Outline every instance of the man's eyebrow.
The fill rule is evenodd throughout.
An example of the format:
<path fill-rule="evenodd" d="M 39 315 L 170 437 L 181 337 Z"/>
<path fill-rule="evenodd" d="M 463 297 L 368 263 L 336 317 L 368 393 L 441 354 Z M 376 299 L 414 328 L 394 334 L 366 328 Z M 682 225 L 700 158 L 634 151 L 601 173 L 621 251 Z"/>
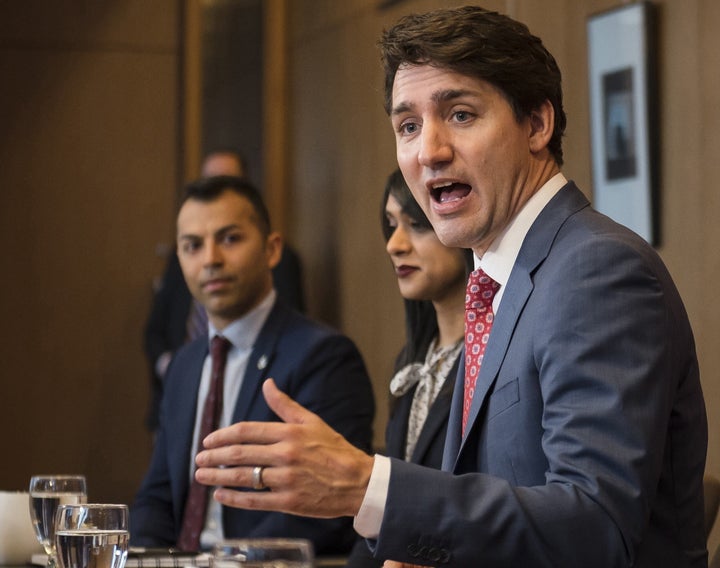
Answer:
<path fill-rule="evenodd" d="M 432 98 L 433 102 L 438 103 L 451 101 L 456 99 L 476 94 L 472 91 L 467 89 L 448 89 L 433 93 Z"/>
<path fill-rule="evenodd" d="M 214 238 L 221 238 L 227 234 L 241 228 L 237 223 L 234 223 L 221 227 L 213 233 Z"/>
<path fill-rule="evenodd" d="M 433 103 L 437 104 L 454 100 L 462 97 L 477 94 L 473 91 L 465 89 L 447 89 L 434 92 L 431 97 Z M 409 102 L 402 102 L 392 108 L 391 113 L 392 116 L 404 113 L 412 110 L 415 105 Z"/>
<path fill-rule="evenodd" d="M 213 236 L 216 238 L 221 237 L 229 232 L 239 229 L 240 225 L 234 223 L 221 227 L 213 232 Z M 182 234 L 178 234 L 177 238 L 181 240 L 202 240 L 202 236 L 190 233 L 184 233 Z"/>
<path fill-rule="evenodd" d="M 404 113 L 405 112 L 409 111 L 414 107 L 410 103 L 405 102 L 401 103 L 392 108 L 390 115 L 393 116 Z"/>

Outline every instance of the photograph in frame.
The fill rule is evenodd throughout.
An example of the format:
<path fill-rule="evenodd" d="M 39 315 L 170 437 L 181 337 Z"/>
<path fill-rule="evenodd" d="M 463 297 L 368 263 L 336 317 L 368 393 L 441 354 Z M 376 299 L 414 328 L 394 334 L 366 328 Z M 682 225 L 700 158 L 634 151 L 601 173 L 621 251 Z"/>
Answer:
<path fill-rule="evenodd" d="M 636 232 L 653 245 L 659 244 L 658 216 L 659 206 L 657 163 L 658 136 L 657 127 L 657 91 L 655 65 L 655 6 L 649 2 L 636 2 L 591 16 L 588 21 L 588 40 L 591 148 L 593 177 L 593 201 L 595 208 Z"/>

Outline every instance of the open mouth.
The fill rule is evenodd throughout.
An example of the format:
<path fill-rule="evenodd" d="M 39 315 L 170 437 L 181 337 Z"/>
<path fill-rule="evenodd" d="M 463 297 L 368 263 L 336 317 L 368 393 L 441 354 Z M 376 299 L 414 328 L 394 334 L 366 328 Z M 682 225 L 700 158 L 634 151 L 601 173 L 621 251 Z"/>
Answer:
<path fill-rule="evenodd" d="M 471 187 L 466 184 L 454 182 L 449 182 L 449 183 L 433 187 L 430 192 L 433 200 L 438 203 L 446 203 L 464 198 L 470 193 Z"/>

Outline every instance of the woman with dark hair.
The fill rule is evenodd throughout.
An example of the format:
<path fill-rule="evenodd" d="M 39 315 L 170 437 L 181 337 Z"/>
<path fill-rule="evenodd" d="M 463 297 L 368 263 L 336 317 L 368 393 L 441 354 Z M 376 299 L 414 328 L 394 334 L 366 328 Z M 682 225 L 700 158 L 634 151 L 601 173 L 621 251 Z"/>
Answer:
<path fill-rule="evenodd" d="M 431 225 L 410 192 L 399 170 L 395 170 L 388 178 L 383 196 L 381 223 L 387 250 L 397 277 L 399 289 L 405 303 L 406 343 L 396 360 L 395 373 L 390 383 L 391 412 L 386 432 L 386 450 L 388 455 L 439 469 L 441 465 L 448 417 L 455 379 L 461 359 L 464 333 L 464 302 L 467 279 L 474 266 L 471 250 L 445 247 L 438 239 Z M 383 566 L 381 562 L 372 557 L 363 538 L 356 543 L 346 566 L 353 568 Z"/>

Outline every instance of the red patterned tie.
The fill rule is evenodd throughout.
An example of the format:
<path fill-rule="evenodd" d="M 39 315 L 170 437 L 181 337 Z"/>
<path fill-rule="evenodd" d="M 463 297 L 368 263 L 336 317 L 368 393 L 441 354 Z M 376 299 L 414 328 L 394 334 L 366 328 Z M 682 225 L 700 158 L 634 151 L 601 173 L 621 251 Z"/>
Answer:
<path fill-rule="evenodd" d="M 226 339 L 216 335 L 212 340 L 211 347 L 212 370 L 210 387 L 205 400 L 198 442 L 200 446 L 204 438 L 210 433 L 218 428 L 223 406 L 223 379 L 228 350 L 232 344 Z M 207 511 L 208 495 L 209 488 L 197 482 L 193 476 L 185 507 L 181 532 L 177 544 L 178 548 L 184 551 L 198 551 L 200 547 L 200 535 L 204 526 Z"/>
<path fill-rule="evenodd" d="M 485 348 L 491 331 L 494 317 L 492 304 L 495 294 L 500 286 L 481 269 L 476 269 L 470 275 L 467 287 L 465 305 L 465 368 L 462 431 L 464 435 L 477 380 L 483 360 Z"/>

